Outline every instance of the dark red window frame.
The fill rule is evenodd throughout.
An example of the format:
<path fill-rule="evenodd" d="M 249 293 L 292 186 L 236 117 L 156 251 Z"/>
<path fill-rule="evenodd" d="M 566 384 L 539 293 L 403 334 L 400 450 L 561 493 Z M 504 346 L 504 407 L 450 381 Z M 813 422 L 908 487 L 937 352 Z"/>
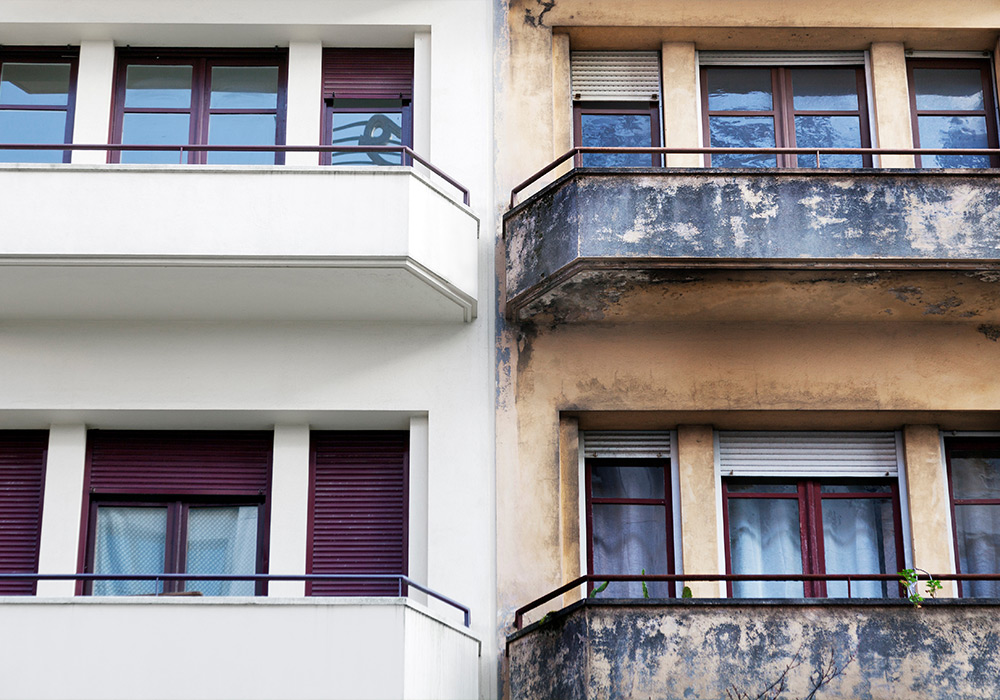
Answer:
<path fill-rule="evenodd" d="M 37 573 L 43 503 L 48 437 L 48 431 L 0 431 L 0 573 Z M 32 581 L 2 581 L 0 585 L 0 595 L 35 595 L 36 583 Z"/>
<path fill-rule="evenodd" d="M 660 103 L 652 100 L 648 102 L 633 102 L 575 101 L 573 105 L 573 126 L 574 142 L 577 146 L 594 145 L 582 143 L 582 116 L 590 114 L 629 115 L 650 116 L 650 141 L 651 147 L 661 147 Z M 660 154 L 651 154 L 649 167 L 661 167 L 664 161 Z M 582 158 L 585 166 L 588 154 L 583 154 Z"/>
<path fill-rule="evenodd" d="M 234 50 L 226 49 L 195 50 L 185 49 L 121 49 L 117 52 L 112 113 L 111 143 L 121 144 L 124 113 L 173 113 L 190 115 L 188 145 L 208 145 L 209 119 L 212 114 L 276 114 L 275 145 L 284 145 L 286 128 L 287 84 L 287 49 Z M 278 70 L 278 86 L 276 109 L 227 109 L 211 107 L 211 68 L 218 66 L 276 66 Z M 125 108 L 126 71 L 130 65 L 165 65 L 192 66 L 192 93 L 190 106 L 186 108 Z M 188 151 L 188 164 L 205 164 L 208 159 L 206 151 Z M 110 152 L 109 162 L 118 163 L 121 159 L 120 152 Z M 275 164 L 284 164 L 284 152 L 275 152 Z"/>
<path fill-rule="evenodd" d="M 66 123 L 63 143 L 72 143 L 73 135 L 79 56 L 79 49 L 74 47 L 48 48 L 24 47 L 2 47 L 0 51 L 0 68 L 7 62 L 54 63 L 68 63 L 70 67 L 69 91 L 66 105 L 17 105 L 0 103 L 0 111 L 24 110 L 31 111 L 66 111 Z M 62 160 L 65 164 L 71 162 L 71 151 L 64 151 Z"/>
<path fill-rule="evenodd" d="M 949 494 L 956 573 L 963 573 L 960 562 L 958 532 L 956 516 L 956 505 L 1000 505 L 1000 498 L 990 499 L 957 499 L 955 495 L 953 479 L 952 457 L 953 453 L 965 451 L 982 451 L 987 450 L 996 451 L 1000 456 L 1000 437 L 967 437 L 963 438 L 945 438 L 945 454 Z M 958 581 L 958 597 L 964 597 L 963 582 Z M 996 525 L 1000 531 L 1000 521 Z"/>
<path fill-rule="evenodd" d="M 862 66 L 843 65 L 829 66 L 816 65 L 776 66 L 704 66 L 700 71 L 704 141 L 711 147 L 710 117 L 717 116 L 740 117 L 773 117 L 775 130 L 775 147 L 796 147 L 795 116 L 845 116 L 858 117 L 860 121 L 861 147 L 871 147 L 870 119 L 867 102 L 867 88 L 865 70 Z M 792 71 L 798 68 L 806 68 L 812 70 L 838 70 L 853 69 L 856 75 L 858 103 L 858 110 L 795 110 L 793 100 Z M 728 70 L 771 70 L 772 110 L 753 110 L 733 111 L 709 110 L 707 72 L 715 68 L 724 68 Z M 798 155 L 776 155 L 777 168 L 798 168 Z M 863 155 L 863 167 L 872 167 L 872 155 Z M 705 156 L 707 166 L 711 166 L 711 154 Z"/>
<path fill-rule="evenodd" d="M 998 128 L 997 124 L 998 110 L 990 61 L 986 59 L 957 59 L 909 58 L 906 64 L 911 120 L 915 148 L 921 148 L 918 118 L 922 116 L 984 116 L 987 130 L 987 148 L 1000 148 L 998 144 Z M 916 100 L 916 92 L 913 72 L 914 68 L 979 69 L 983 88 L 984 106 L 983 110 L 918 110 Z M 990 167 L 1000 167 L 1000 156 L 990 156 Z M 916 167 L 922 167 L 920 155 L 915 158 Z"/>
<path fill-rule="evenodd" d="M 794 479 L 741 477 L 722 478 L 723 518 L 726 573 L 733 574 L 732 567 L 729 515 L 729 499 L 793 499 L 798 501 L 799 518 L 803 574 L 826 574 L 822 511 L 822 501 L 830 499 L 891 499 L 895 529 L 896 562 L 901 565 L 905 560 L 898 483 L 890 479 L 874 479 L 856 480 L 832 478 Z M 796 493 L 752 492 L 739 491 L 731 493 L 728 487 L 734 481 L 747 484 L 795 484 Z M 888 485 L 891 493 L 855 492 L 833 493 L 821 493 L 823 485 L 848 485 L 853 483 Z M 827 585 L 825 581 L 804 581 L 803 585 L 804 597 L 827 597 Z M 733 597 L 733 582 L 727 582 L 727 596 Z"/>
<path fill-rule="evenodd" d="M 257 573 L 268 573 L 273 433 L 266 431 L 140 431 L 92 430 L 88 433 L 84 483 L 84 495 L 79 562 L 80 571 L 90 573 L 93 569 L 98 507 L 108 505 L 150 507 L 168 507 L 165 572 L 182 573 L 187 506 L 258 506 Z M 76 594 L 89 594 L 93 586 L 79 582 Z M 164 592 L 183 590 L 183 583 L 163 585 Z M 267 585 L 262 582 L 255 585 L 256 595 L 266 595 Z"/>
<path fill-rule="evenodd" d="M 596 457 L 585 459 L 585 492 L 587 555 L 587 574 L 600 574 L 637 575 L 641 572 L 620 572 L 594 571 L 594 558 L 593 505 L 598 504 L 625 505 L 637 505 L 665 508 L 665 531 L 667 574 L 672 575 L 676 573 L 674 550 L 673 509 L 671 467 L 669 459 Z M 594 497 L 592 485 L 592 466 L 611 466 L 659 468 L 663 470 L 664 493 L 662 498 L 622 498 Z M 676 585 L 671 581 L 668 585 L 669 597 L 676 597 Z M 594 582 L 588 582 L 588 593 L 594 589 Z"/>

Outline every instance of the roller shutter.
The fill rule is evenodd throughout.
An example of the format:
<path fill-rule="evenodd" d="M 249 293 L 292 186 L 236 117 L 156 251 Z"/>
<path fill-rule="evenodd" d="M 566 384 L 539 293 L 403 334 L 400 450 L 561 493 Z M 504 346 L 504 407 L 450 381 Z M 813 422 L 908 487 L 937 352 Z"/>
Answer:
<path fill-rule="evenodd" d="M 335 48 L 323 50 L 323 99 L 338 98 L 412 100 L 413 92 L 413 68 L 414 62 L 412 49 L 360 49 Z"/>
<path fill-rule="evenodd" d="M 897 477 L 899 473 L 899 455 L 897 435 L 892 432 L 718 432 L 718 466 L 722 476 Z"/>
<path fill-rule="evenodd" d="M 312 433 L 312 468 L 311 472 L 308 572 L 319 574 L 405 574 L 407 570 L 408 467 L 409 434 L 405 431 L 361 431 L 355 432 L 326 431 Z M 400 591 L 397 581 L 359 581 L 353 582 L 315 582 L 307 586 L 307 595 L 332 595 L 397 596 Z"/>
<path fill-rule="evenodd" d="M 671 458 L 671 433 L 667 431 L 585 431 L 582 437 L 584 455 L 588 458 Z"/>
<path fill-rule="evenodd" d="M 0 436 L 0 573 L 37 573 L 45 469 L 48 435 L 46 431 L 1 431 Z M 34 595 L 35 583 L 30 581 L 0 581 L 0 595 Z"/>
<path fill-rule="evenodd" d="M 658 100 L 660 93 L 660 73 L 659 54 L 655 52 L 576 51 L 571 53 L 571 90 L 575 101 L 645 101 Z"/>
<path fill-rule="evenodd" d="M 702 51 L 697 54 L 700 66 L 736 65 L 783 66 L 838 65 L 865 65 L 865 51 L 800 52 L 769 51 Z"/>

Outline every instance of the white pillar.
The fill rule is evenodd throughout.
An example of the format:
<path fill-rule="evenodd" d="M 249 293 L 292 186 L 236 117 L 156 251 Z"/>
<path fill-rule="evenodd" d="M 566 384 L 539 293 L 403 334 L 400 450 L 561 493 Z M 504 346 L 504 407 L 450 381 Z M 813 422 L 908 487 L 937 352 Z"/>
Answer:
<path fill-rule="evenodd" d="M 274 440 L 272 462 L 271 507 L 269 554 L 269 572 L 275 574 L 305 574 L 306 566 L 309 483 L 310 431 L 309 425 L 277 425 L 274 429 Z M 268 588 L 269 597 L 300 597 L 305 595 L 304 582 L 271 582 Z"/>
<path fill-rule="evenodd" d="M 431 32 L 417 32 L 414 36 L 414 89 L 412 113 L 413 125 L 413 150 L 425 159 L 431 160 L 431 65 L 432 59 Z"/>
<path fill-rule="evenodd" d="M 318 41 L 291 41 L 289 45 L 286 120 L 286 145 L 318 145 L 321 139 L 321 119 L 323 110 L 322 93 L 322 43 Z M 319 159 L 317 152 L 287 153 L 285 161 L 287 165 L 318 165 Z"/>
<path fill-rule="evenodd" d="M 78 563 L 86 454 L 86 425 L 52 425 L 49 432 L 40 541 L 39 573 L 63 574 L 76 572 Z M 39 596 L 72 596 L 75 592 L 75 581 L 41 581 L 36 591 Z"/>
<path fill-rule="evenodd" d="M 112 40 L 82 40 L 80 48 L 73 132 L 73 142 L 80 144 L 106 144 L 110 138 L 111 110 L 115 63 L 115 48 Z M 107 162 L 107 151 L 73 151 L 72 163 L 98 164 Z"/>
<path fill-rule="evenodd" d="M 429 555 L 428 520 L 429 470 L 429 423 L 428 416 L 411 417 L 409 429 L 409 509 L 408 532 L 408 576 L 423 585 L 428 585 L 428 559 Z M 410 596 L 417 600 L 425 600 L 423 595 L 411 590 Z"/>

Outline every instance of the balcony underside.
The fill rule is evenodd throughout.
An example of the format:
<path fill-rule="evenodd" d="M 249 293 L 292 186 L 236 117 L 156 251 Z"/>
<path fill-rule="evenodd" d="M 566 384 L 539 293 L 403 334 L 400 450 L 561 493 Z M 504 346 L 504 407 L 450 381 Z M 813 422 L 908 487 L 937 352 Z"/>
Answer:
<path fill-rule="evenodd" d="M 725 698 L 728 689 L 734 697 L 756 697 L 786 672 L 789 697 L 806 697 L 811 689 L 810 679 L 831 666 L 844 671 L 820 690 L 818 697 L 854 699 L 912 697 L 926 700 L 1000 697 L 1000 652 L 996 649 L 1000 626 L 996 613 L 1000 601 L 931 601 L 917 609 L 906 600 L 861 602 L 841 600 L 757 601 L 713 600 L 668 601 L 588 599 L 577 603 L 508 638 L 511 697 L 515 700 L 554 698 L 573 700 L 636 698 Z"/>
<path fill-rule="evenodd" d="M 508 213 L 505 219 L 507 263 L 507 314 L 515 320 L 545 323 L 606 320 L 765 320 L 812 321 L 884 319 L 995 323 L 1000 319 L 1000 193 L 995 176 L 979 171 L 841 171 L 579 170 L 568 174 Z"/>

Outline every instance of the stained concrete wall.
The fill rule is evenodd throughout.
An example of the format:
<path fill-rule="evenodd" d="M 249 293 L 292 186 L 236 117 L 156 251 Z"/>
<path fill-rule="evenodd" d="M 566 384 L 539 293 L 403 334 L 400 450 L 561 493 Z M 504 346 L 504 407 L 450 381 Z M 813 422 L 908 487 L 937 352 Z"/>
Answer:
<path fill-rule="evenodd" d="M 784 676 L 789 697 L 807 697 L 817 674 L 841 672 L 819 690 L 820 697 L 859 700 L 912 697 L 928 700 L 962 698 L 994 698 L 1000 695 L 1000 624 L 996 613 L 999 602 L 934 601 L 918 609 L 905 601 L 882 603 L 759 601 L 753 604 L 685 602 L 586 600 L 532 628 L 511 636 L 508 645 L 511 699 L 522 700 L 553 698 L 576 700 L 659 697 L 716 699 L 741 690 L 753 698 Z"/>

